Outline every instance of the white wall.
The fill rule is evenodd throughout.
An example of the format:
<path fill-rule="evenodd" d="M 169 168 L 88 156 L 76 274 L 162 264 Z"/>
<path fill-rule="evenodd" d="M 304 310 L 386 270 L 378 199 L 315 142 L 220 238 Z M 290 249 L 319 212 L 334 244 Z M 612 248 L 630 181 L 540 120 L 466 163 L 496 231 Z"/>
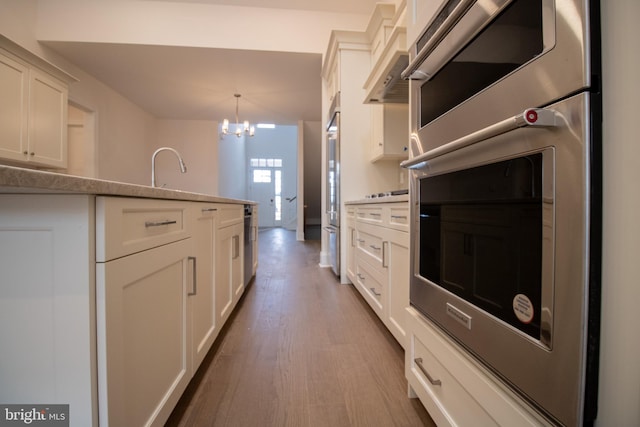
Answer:
<path fill-rule="evenodd" d="M 158 153 L 156 157 L 156 181 L 158 185 L 166 184 L 166 188 L 195 192 L 213 195 L 218 195 L 218 137 L 217 133 L 218 123 L 214 121 L 176 120 L 157 120 L 157 137 L 155 143 L 151 148 L 151 153 L 160 147 L 170 147 L 176 149 L 181 155 L 187 167 L 187 173 L 181 174 L 178 161 L 173 153 L 165 152 Z M 151 154 L 147 157 L 151 160 Z"/>
<path fill-rule="evenodd" d="M 218 196 L 247 200 L 246 169 L 246 147 L 244 134 L 239 138 L 234 135 L 228 135 L 220 139 L 218 145 L 218 158 L 225 160 L 218 164 L 217 173 L 219 183 L 218 188 Z"/>
<path fill-rule="evenodd" d="M 322 182 L 322 122 L 304 122 L 303 126 L 304 142 L 304 203 L 307 207 L 306 212 L 308 224 L 321 224 L 322 213 L 321 204 L 322 196 L 321 192 Z"/>
<path fill-rule="evenodd" d="M 603 250 L 601 344 L 601 353 L 599 383 L 599 414 L 596 423 L 598 427 L 619 426 L 640 426 L 640 334 L 638 330 L 638 308 L 640 304 L 640 250 L 638 244 L 640 240 L 640 193 L 638 186 L 640 175 L 638 164 L 640 157 L 640 147 L 637 122 L 638 108 L 637 103 L 640 98 L 640 50 L 637 45 L 640 38 L 640 2 L 636 0 L 601 0 L 603 23 L 602 33 L 604 118 L 603 122 L 604 178 Z"/>

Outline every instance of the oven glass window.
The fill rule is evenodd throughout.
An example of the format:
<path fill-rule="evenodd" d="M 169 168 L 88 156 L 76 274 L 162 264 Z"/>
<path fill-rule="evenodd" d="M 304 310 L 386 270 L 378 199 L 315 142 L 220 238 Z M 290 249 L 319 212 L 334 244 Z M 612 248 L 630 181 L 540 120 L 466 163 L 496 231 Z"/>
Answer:
<path fill-rule="evenodd" d="M 542 275 L 542 154 L 536 154 L 419 180 L 420 201 L 420 275 L 425 278 L 535 338 L 540 340 L 540 322 Z"/>
<path fill-rule="evenodd" d="M 420 104 L 421 128 L 438 117 L 494 83 L 543 52 L 542 2 L 531 0 L 516 0 L 508 7 L 431 79 L 421 85 Z"/>

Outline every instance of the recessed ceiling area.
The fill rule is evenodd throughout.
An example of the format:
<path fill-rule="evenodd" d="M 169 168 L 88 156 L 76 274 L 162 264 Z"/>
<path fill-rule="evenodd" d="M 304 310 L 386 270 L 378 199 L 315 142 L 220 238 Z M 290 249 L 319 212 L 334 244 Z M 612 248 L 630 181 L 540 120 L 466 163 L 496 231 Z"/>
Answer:
<path fill-rule="evenodd" d="M 239 105 L 241 120 L 293 125 L 299 120 L 311 121 L 318 120 L 321 114 L 321 54 L 255 51 L 208 48 L 65 42 L 48 42 L 47 45 L 79 67 L 121 94 L 154 116 L 164 119 L 199 120 L 212 120 L 233 119 L 235 114 L 235 93 L 241 93 Z"/>
<path fill-rule="evenodd" d="M 321 76 L 322 58 L 321 53 L 306 53 L 136 44 L 43 40 L 42 43 L 154 116 L 164 119 L 195 120 L 235 119 L 235 92 L 242 95 L 239 102 L 240 120 L 248 120 L 253 123 L 274 123 L 282 125 L 295 125 L 299 121 L 323 121 Z M 194 3 L 314 11 L 351 14 L 370 15 L 376 4 L 376 0 L 327 0 L 320 2 L 316 0 L 171 0 L 172 3 Z M 163 0 L 143 0 L 149 2 Z"/>

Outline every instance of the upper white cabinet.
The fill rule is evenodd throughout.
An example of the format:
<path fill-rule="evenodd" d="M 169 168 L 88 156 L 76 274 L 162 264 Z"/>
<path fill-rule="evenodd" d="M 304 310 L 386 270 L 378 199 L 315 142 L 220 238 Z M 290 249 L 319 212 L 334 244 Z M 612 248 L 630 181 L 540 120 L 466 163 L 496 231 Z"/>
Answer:
<path fill-rule="evenodd" d="M 370 55 L 371 67 L 363 87 L 366 94 L 364 102 L 371 105 L 371 134 L 370 161 L 375 162 L 381 160 L 405 160 L 408 156 L 409 110 L 408 103 L 408 83 L 399 76 L 408 63 L 408 55 L 406 46 L 405 5 L 403 1 L 397 10 L 393 4 L 383 3 L 378 3 L 371 17 L 366 31 L 370 41 Z"/>
<path fill-rule="evenodd" d="M 374 162 L 380 160 L 395 159 L 399 160 L 408 158 L 409 128 L 408 104 L 385 104 L 372 106 L 372 120 L 371 161 Z"/>
<path fill-rule="evenodd" d="M 67 168 L 67 115 L 68 83 L 75 79 L 56 67 L 14 44 L 4 37 L 0 36 L 0 105 L 0 158 L 10 161 L 28 165 L 58 168 Z"/>

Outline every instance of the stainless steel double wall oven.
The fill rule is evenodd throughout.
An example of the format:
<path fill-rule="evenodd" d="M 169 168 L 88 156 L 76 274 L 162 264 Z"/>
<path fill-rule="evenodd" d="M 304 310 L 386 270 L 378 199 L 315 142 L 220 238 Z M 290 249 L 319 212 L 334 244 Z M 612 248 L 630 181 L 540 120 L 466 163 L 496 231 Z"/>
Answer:
<path fill-rule="evenodd" d="M 555 424 L 572 425 L 590 424 L 596 416 L 601 234 L 601 157 L 599 75 L 598 3 L 585 0 L 453 0 L 446 2 L 410 50 L 411 63 L 402 76 L 410 80 L 411 128 L 410 158 L 402 165 L 411 169 L 410 198 L 412 205 L 412 256 L 411 303 Z"/>

